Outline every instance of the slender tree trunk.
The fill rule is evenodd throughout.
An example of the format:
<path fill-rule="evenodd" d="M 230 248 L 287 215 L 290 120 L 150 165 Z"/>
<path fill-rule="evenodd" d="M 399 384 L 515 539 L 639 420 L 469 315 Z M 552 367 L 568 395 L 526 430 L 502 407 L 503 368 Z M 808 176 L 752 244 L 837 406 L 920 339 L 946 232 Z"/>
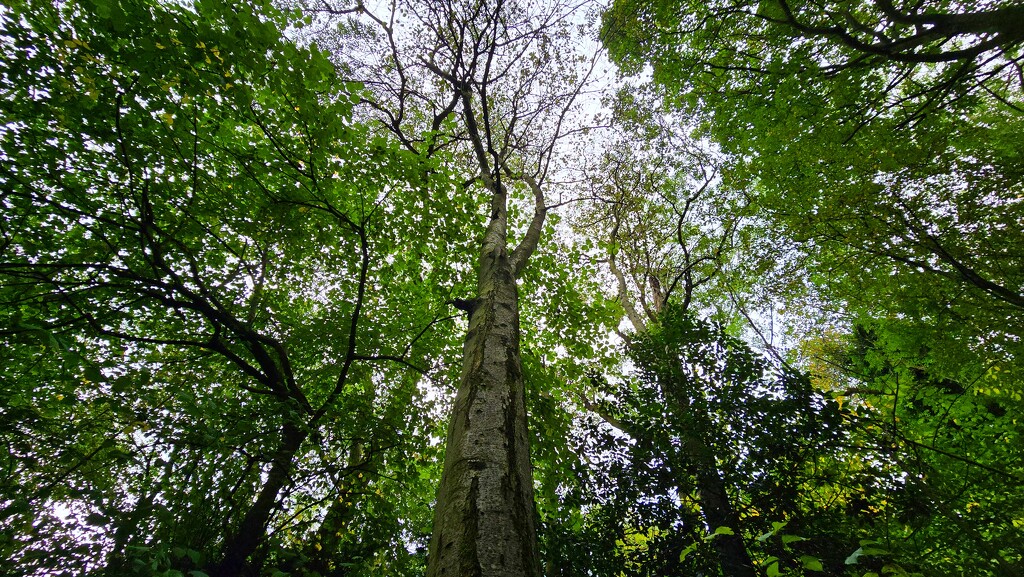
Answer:
<path fill-rule="evenodd" d="M 721 527 L 728 527 L 737 532 L 733 535 L 717 535 L 712 542 L 718 556 L 723 577 L 756 577 L 757 574 L 739 531 L 739 518 L 728 497 L 721 474 L 713 463 L 704 462 L 700 464 L 697 475 L 698 498 L 702 515 L 712 530 Z"/>
<path fill-rule="evenodd" d="M 712 531 L 722 526 L 734 530 L 734 535 L 719 534 L 712 541 L 724 577 L 756 577 L 757 573 L 739 531 L 739 517 L 728 495 L 724 480 L 716 462 L 715 451 L 701 435 L 716 430 L 701 401 L 692 403 L 681 397 L 670 382 L 668 391 L 663 382 L 662 387 L 667 397 L 673 401 L 694 425 L 684 441 L 683 447 L 687 457 L 693 461 L 696 471 L 697 496 L 702 516 Z"/>
<path fill-rule="evenodd" d="M 444 469 L 439 491 L 428 561 L 427 577 L 507 577 L 540 576 L 540 567 L 536 544 L 532 479 L 524 398 L 524 385 L 520 360 L 520 339 L 516 269 L 507 251 L 504 235 L 504 199 L 496 210 L 484 242 L 479 272 L 478 296 L 470 307 L 470 324 L 464 347 L 464 366 L 448 432 Z"/>
<path fill-rule="evenodd" d="M 276 506 L 281 490 L 288 482 L 295 455 L 309 433 L 289 421 L 282 426 L 282 442 L 275 454 L 267 479 L 260 491 L 255 502 L 247 512 L 235 533 L 227 538 L 223 547 L 222 561 L 211 569 L 211 575 L 218 577 L 241 577 L 249 574 L 248 560 L 256 550 L 265 535 L 267 523 Z"/>
<path fill-rule="evenodd" d="M 313 540 L 306 543 L 307 549 L 306 554 L 310 559 L 307 567 L 324 577 L 337 577 L 345 574 L 345 568 L 339 565 L 348 561 L 341 553 L 342 535 L 349 533 L 349 526 L 356 513 L 353 500 L 358 490 L 366 488 L 365 483 L 357 483 L 354 479 L 344 485 L 334 497 Z M 353 442 L 346 467 L 349 471 L 362 470 L 372 473 L 376 472 L 376 463 L 369 460 L 364 460 L 362 439 Z"/>

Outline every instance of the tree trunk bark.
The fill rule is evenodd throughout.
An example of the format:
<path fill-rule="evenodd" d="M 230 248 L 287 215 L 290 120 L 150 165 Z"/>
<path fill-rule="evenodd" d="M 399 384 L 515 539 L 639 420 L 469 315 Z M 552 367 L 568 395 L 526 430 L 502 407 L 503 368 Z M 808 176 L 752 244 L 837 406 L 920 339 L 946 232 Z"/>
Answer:
<path fill-rule="evenodd" d="M 721 527 L 729 527 L 737 533 L 733 535 L 722 534 L 715 537 L 712 542 L 718 556 L 723 577 L 756 577 L 756 572 L 739 531 L 739 518 L 728 498 L 720 472 L 713 463 L 702 463 L 697 474 L 698 499 L 703 517 L 712 530 Z"/>
<path fill-rule="evenodd" d="M 720 527 L 727 527 L 735 531 L 733 535 L 719 534 L 712 541 L 724 577 L 756 577 L 757 573 L 739 531 L 739 517 L 729 498 L 722 474 L 718 467 L 714 450 L 701 436 L 715 429 L 702 403 L 689 403 L 673 389 L 665 391 L 667 397 L 672 398 L 679 410 L 688 413 L 688 419 L 696 425 L 684 441 L 685 456 L 694 461 L 696 472 L 697 497 L 702 517 L 712 531 Z"/>
<path fill-rule="evenodd" d="M 520 352 L 518 297 L 514 265 L 508 254 L 502 227 L 493 221 L 481 255 L 478 295 L 470 309 L 470 324 L 464 347 L 464 366 L 448 432 L 444 469 L 438 495 L 427 569 L 427 577 L 506 577 L 540 576 L 540 565 L 536 548 L 533 491 Z M 494 217 L 504 219 L 503 213 Z"/>
<path fill-rule="evenodd" d="M 248 559 L 256 550 L 265 534 L 268 521 L 277 503 L 281 490 L 288 482 L 295 455 L 309 433 L 290 422 L 286 422 L 282 428 L 282 443 L 276 452 L 266 481 L 260 491 L 255 502 L 247 512 L 234 535 L 227 538 L 223 547 L 223 556 L 221 561 L 211 569 L 211 575 L 218 577 L 240 577 L 249 575 Z"/>

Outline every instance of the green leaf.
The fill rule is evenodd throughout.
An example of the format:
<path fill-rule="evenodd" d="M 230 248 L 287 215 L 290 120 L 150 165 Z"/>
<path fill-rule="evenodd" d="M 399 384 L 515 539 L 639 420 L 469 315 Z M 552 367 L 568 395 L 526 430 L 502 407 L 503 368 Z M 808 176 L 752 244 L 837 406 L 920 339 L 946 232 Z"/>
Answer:
<path fill-rule="evenodd" d="M 823 566 L 820 560 L 813 556 L 808 555 L 804 555 L 799 558 L 804 568 L 813 571 L 823 571 Z"/>
<path fill-rule="evenodd" d="M 682 550 L 679 557 L 679 561 L 682 562 L 686 559 L 687 556 L 697 549 L 697 543 L 693 543 L 688 546 Z"/>
<path fill-rule="evenodd" d="M 86 518 L 86 522 L 87 524 L 99 527 L 105 526 L 108 522 L 108 519 L 103 515 L 96 513 L 90 513 Z"/>

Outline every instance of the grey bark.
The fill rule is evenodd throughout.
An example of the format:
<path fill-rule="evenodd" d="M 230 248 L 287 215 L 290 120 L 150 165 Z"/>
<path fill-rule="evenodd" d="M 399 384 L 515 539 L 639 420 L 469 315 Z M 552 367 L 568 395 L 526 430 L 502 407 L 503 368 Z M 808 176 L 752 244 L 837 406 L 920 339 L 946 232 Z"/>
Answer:
<path fill-rule="evenodd" d="M 462 104 L 462 114 L 484 187 L 491 195 L 490 219 L 482 242 L 477 271 L 477 295 L 472 301 L 468 331 L 464 345 L 463 370 L 449 425 L 444 466 L 438 494 L 428 558 L 427 577 L 532 577 L 541 575 L 536 536 L 532 473 L 526 416 L 524 383 L 520 358 L 520 336 L 517 279 L 538 244 L 547 210 L 541 185 L 529 174 L 515 174 L 533 192 L 535 203 L 533 218 L 522 240 L 510 254 L 508 246 L 508 194 L 500 175 L 512 176 L 500 156 L 488 148 L 490 129 L 485 120 L 483 135 L 474 111 L 472 86 L 428 64 L 435 73 L 451 82 Z"/>
<path fill-rule="evenodd" d="M 464 347 L 464 366 L 449 428 L 444 466 L 428 559 L 427 577 L 461 577 L 478 576 L 501 577 L 541 575 L 536 546 L 532 477 L 526 417 L 523 375 L 521 370 L 518 295 L 515 277 L 515 264 L 508 253 L 505 238 L 504 205 L 503 201 L 496 218 L 492 219 L 480 258 L 477 304 L 470 317 L 470 324 Z"/>

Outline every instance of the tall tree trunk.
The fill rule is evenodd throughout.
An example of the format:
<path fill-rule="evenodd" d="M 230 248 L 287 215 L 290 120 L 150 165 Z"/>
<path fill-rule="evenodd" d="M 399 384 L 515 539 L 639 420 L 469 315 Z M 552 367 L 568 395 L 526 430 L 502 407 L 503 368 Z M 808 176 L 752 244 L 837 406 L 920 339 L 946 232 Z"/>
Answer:
<path fill-rule="evenodd" d="M 722 474 L 718 467 L 715 448 L 708 443 L 704 435 L 720 434 L 708 414 L 704 401 L 692 402 L 678 391 L 676 383 L 662 381 L 661 387 L 667 398 L 672 400 L 680 412 L 692 425 L 683 442 L 685 457 L 691 460 L 695 470 L 697 497 L 701 514 L 711 530 L 726 526 L 734 531 L 734 535 L 718 534 L 712 541 L 724 577 L 756 577 L 757 573 L 739 531 L 739 516 L 729 497 Z M 676 373 L 675 379 L 685 379 L 684 375 Z"/>
<path fill-rule="evenodd" d="M 699 432 L 691 428 L 690 434 L 684 440 L 685 457 L 690 460 L 694 468 L 698 493 L 697 498 L 701 515 L 709 527 L 713 530 L 719 527 L 728 527 L 738 532 L 739 518 L 728 496 L 722 476 L 715 463 L 712 449 L 698 436 Z M 740 535 L 717 535 L 711 543 L 715 549 L 724 577 L 757 577 L 752 561 Z M 645 437 L 650 432 L 629 425 L 610 415 L 597 404 L 582 397 L 582 402 L 587 409 L 594 412 L 611 426 L 636 439 Z M 677 488 L 680 494 L 685 494 L 688 490 L 682 486 Z M 683 405 L 683 410 L 688 411 L 696 410 Z M 706 428 L 711 423 L 705 422 L 700 425 Z"/>
<path fill-rule="evenodd" d="M 701 513 L 709 527 L 713 530 L 719 527 L 729 527 L 737 533 L 732 535 L 722 534 L 715 537 L 712 542 L 719 560 L 723 577 L 756 577 L 756 571 L 739 531 L 739 518 L 728 497 L 720 472 L 714 462 L 700 462 L 696 478 Z"/>
<path fill-rule="evenodd" d="M 532 477 L 526 421 L 524 386 L 520 360 L 520 340 L 515 258 L 510 258 L 505 242 L 504 194 L 496 193 L 495 208 L 482 251 L 478 279 L 478 297 L 471 302 L 469 328 L 464 347 L 464 366 L 449 428 L 444 468 L 437 503 L 428 560 L 427 577 L 517 577 L 541 575 L 536 545 Z"/>
<path fill-rule="evenodd" d="M 239 577 L 249 575 L 248 560 L 256 550 L 265 535 L 267 524 L 276 505 L 281 491 L 288 482 L 295 455 L 308 435 L 305 429 L 299 427 L 288 420 L 282 427 L 281 444 L 275 454 L 267 478 L 254 503 L 247 512 L 235 533 L 227 538 L 223 547 L 222 561 L 211 569 L 211 575 L 218 577 Z"/>

